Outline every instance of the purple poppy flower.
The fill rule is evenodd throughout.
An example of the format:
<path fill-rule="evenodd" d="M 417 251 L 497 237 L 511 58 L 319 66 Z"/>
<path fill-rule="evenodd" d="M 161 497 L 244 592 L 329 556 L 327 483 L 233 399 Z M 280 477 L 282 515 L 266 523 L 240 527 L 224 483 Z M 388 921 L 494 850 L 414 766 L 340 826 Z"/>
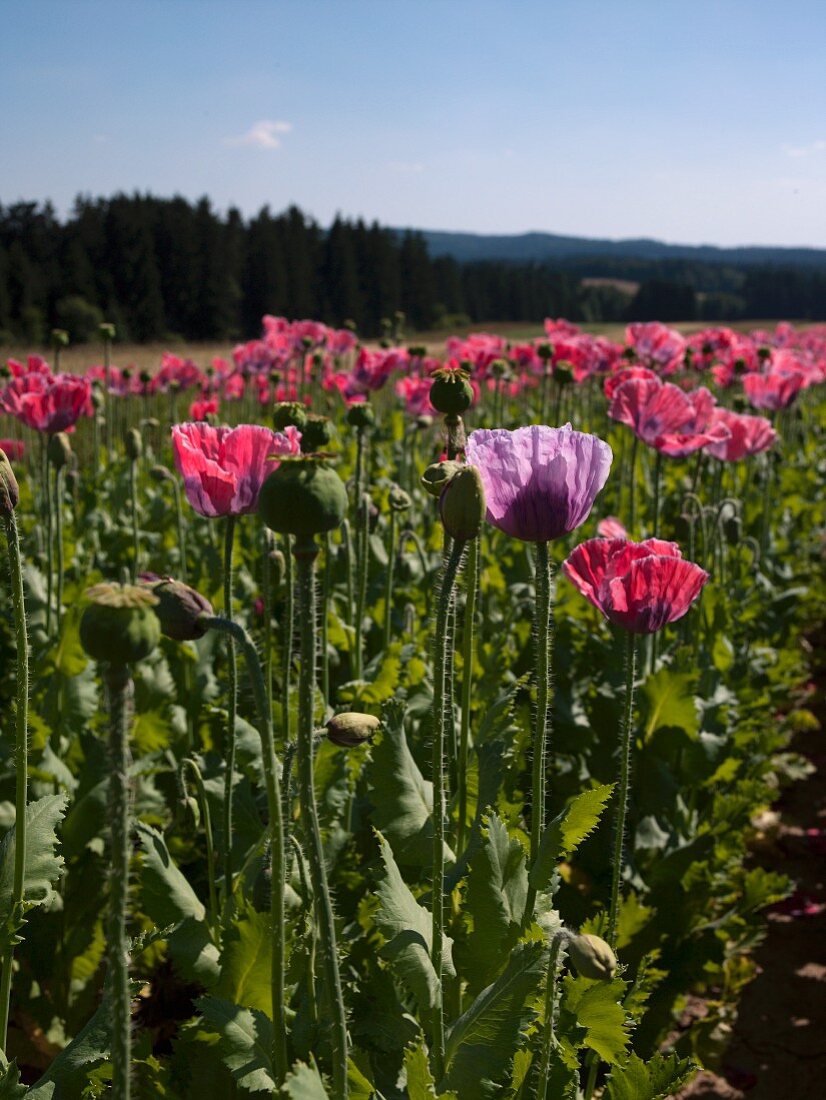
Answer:
<path fill-rule="evenodd" d="M 594 435 L 574 431 L 568 423 L 564 427 L 528 426 L 511 431 L 504 429 L 483 429 L 472 432 L 467 441 L 466 460 L 480 469 L 485 491 L 488 521 L 511 536 L 529 542 L 550 542 L 581 526 L 589 514 L 595 499 L 607 480 L 613 456 L 609 445 Z"/>

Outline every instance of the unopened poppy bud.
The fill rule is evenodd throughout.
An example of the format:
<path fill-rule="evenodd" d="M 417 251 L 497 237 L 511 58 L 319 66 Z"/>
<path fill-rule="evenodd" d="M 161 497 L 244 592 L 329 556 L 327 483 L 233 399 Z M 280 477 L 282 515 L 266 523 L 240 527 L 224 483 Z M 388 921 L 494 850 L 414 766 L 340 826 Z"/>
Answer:
<path fill-rule="evenodd" d="M 408 347 L 408 353 L 409 357 L 416 359 L 426 358 L 427 354 L 427 348 L 423 345 L 412 345 Z"/>
<path fill-rule="evenodd" d="M 439 498 L 450 480 L 462 468 L 461 464 L 452 460 L 447 460 L 437 463 L 433 463 L 426 468 L 420 479 L 421 484 L 427 493 L 435 498 Z"/>
<path fill-rule="evenodd" d="M 195 832 L 198 828 L 200 823 L 200 808 L 197 799 L 193 796 L 189 795 L 178 800 L 176 808 L 176 817 L 177 823 L 183 830 Z"/>
<path fill-rule="evenodd" d="M 340 747 L 348 748 L 360 746 L 371 739 L 380 726 L 380 720 L 372 715 L 354 712 L 345 712 L 330 719 L 326 725 L 328 740 Z"/>
<path fill-rule="evenodd" d="M 411 499 L 408 493 L 396 485 L 393 485 L 388 496 L 388 501 L 390 509 L 395 512 L 403 512 L 407 510 L 411 507 Z"/>
<path fill-rule="evenodd" d="M 553 348 L 551 344 L 547 343 L 542 343 L 537 346 L 537 356 L 544 362 L 551 360 L 553 356 Z"/>
<path fill-rule="evenodd" d="M 145 586 L 111 584 L 103 583 L 88 589 L 85 596 L 92 601 L 83 612 L 80 624 L 80 641 L 86 653 L 98 662 L 119 666 L 129 665 L 148 656 L 156 646 L 160 638 L 160 624 L 154 609 L 158 603 L 157 597 Z"/>
<path fill-rule="evenodd" d="M 351 318 L 347 318 L 343 323 L 343 328 L 349 331 L 353 332 L 357 332 L 357 323 Z"/>
<path fill-rule="evenodd" d="M 139 581 L 151 591 L 158 601 L 154 611 L 160 623 L 161 631 L 165 636 L 177 641 L 195 640 L 204 636 L 207 630 L 202 617 L 214 614 L 214 610 L 209 600 L 194 589 L 184 583 L 168 577 L 161 578 L 154 574 L 140 574 Z"/>
<path fill-rule="evenodd" d="M 282 431 L 289 426 L 293 426 L 302 432 L 307 419 L 307 409 L 302 403 L 289 401 L 277 403 L 274 407 L 273 414 L 273 423 L 276 431 Z"/>
<path fill-rule="evenodd" d="M 168 468 L 159 464 L 157 464 L 152 466 L 149 472 L 151 478 L 158 483 L 174 480 L 174 476 Z"/>
<path fill-rule="evenodd" d="M 133 462 L 139 460 L 143 452 L 143 444 L 141 435 L 138 429 L 133 427 L 127 431 L 125 439 L 125 450 L 128 458 Z"/>
<path fill-rule="evenodd" d="M 274 549 L 269 552 L 268 557 L 271 573 L 271 580 L 272 586 L 276 589 L 280 588 L 284 581 L 286 574 L 286 562 L 285 557 L 282 551 L 278 549 Z"/>
<path fill-rule="evenodd" d="M 151 375 L 147 370 L 142 370 L 139 374 L 139 380 L 143 386 L 148 386 L 151 381 Z"/>
<path fill-rule="evenodd" d="M 486 512 L 485 494 L 480 472 L 476 466 L 462 466 L 445 488 L 440 498 L 440 514 L 446 532 L 457 541 L 466 541 L 475 537 L 480 533 Z"/>
<path fill-rule="evenodd" d="M 375 422 L 375 415 L 371 406 L 366 402 L 359 402 L 349 406 L 346 415 L 347 423 L 358 429 L 364 429 L 372 426 Z"/>
<path fill-rule="evenodd" d="M 334 469 L 316 458 L 306 458 L 283 460 L 263 484 L 259 498 L 259 511 L 266 525 L 275 531 L 305 539 L 340 526 L 347 512 L 348 498 L 343 482 Z"/>
<path fill-rule="evenodd" d="M 333 438 L 333 425 L 331 420 L 327 417 L 316 414 L 308 414 L 304 424 L 301 429 L 301 438 L 300 445 L 302 453 L 310 453 L 325 450 Z"/>
<path fill-rule="evenodd" d="M 116 329 L 114 324 L 108 322 L 104 322 L 99 325 L 99 334 L 104 341 L 114 341 L 116 334 Z"/>
<path fill-rule="evenodd" d="M 732 516 L 724 522 L 723 527 L 726 540 L 728 544 L 733 546 L 739 543 L 742 531 L 742 524 L 741 519 L 737 516 Z"/>
<path fill-rule="evenodd" d="M 19 501 L 19 487 L 6 453 L 0 448 L 0 516 L 9 517 L 15 509 Z"/>
<path fill-rule="evenodd" d="M 567 385 L 574 381 L 574 377 L 572 365 L 567 360 L 562 360 L 555 365 L 553 377 L 557 384 L 562 385 Z"/>
<path fill-rule="evenodd" d="M 509 365 L 507 360 L 503 358 L 496 358 L 490 364 L 490 373 L 496 378 L 504 378 L 509 372 Z"/>
<path fill-rule="evenodd" d="M 70 462 L 72 455 L 72 450 L 70 441 L 68 435 L 64 432 L 57 432 L 51 436 L 48 443 L 47 452 L 49 462 L 57 469 L 61 469 Z"/>
<path fill-rule="evenodd" d="M 433 417 L 428 414 L 423 414 L 416 417 L 415 425 L 418 430 L 425 430 L 431 427 L 433 423 Z"/>
<path fill-rule="evenodd" d="M 595 980 L 607 980 L 614 976 L 617 965 L 615 954 L 607 942 L 599 937 L 591 934 L 571 935 L 567 939 L 568 956 L 570 961 L 580 976 Z"/>
<path fill-rule="evenodd" d="M 95 410 L 101 409 L 105 403 L 105 399 L 103 393 L 96 387 L 92 387 L 90 398 L 92 405 Z"/>
<path fill-rule="evenodd" d="M 429 396 L 430 402 L 437 411 L 449 416 L 459 416 L 469 408 L 473 402 L 473 391 L 467 375 L 463 370 L 442 368 L 434 373 Z"/>
<path fill-rule="evenodd" d="M 52 346 L 55 350 L 67 347 L 69 343 L 69 334 L 65 329 L 52 329 L 51 336 Z"/>

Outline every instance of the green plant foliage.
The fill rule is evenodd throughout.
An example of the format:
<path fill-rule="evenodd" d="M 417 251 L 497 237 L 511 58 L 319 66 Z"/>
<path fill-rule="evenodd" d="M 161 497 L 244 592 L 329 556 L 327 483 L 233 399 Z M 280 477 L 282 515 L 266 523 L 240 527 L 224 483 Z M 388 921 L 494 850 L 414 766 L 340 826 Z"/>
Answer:
<path fill-rule="evenodd" d="M 569 857 L 596 827 L 614 788 L 609 784 L 588 790 L 577 796 L 548 826 L 543 835 L 536 861 L 530 872 L 530 883 L 538 891 L 549 885 L 557 860 Z"/>

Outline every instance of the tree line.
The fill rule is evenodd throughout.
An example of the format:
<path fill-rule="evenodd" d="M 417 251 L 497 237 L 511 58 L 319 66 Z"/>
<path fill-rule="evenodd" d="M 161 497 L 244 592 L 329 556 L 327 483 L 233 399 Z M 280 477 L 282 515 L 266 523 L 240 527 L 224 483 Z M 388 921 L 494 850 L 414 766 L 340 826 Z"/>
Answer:
<path fill-rule="evenodd" d="M 276 215 L 266 206 L 249 219 L 233 208 L 221 214 L 206 197 L 192 203 L 183 198 L 119 194 L 109 198 L 78 197 L 68 218 L 59 219 L 50 203 L 20 202 L 0 207 L 0 342 L 41 344 L 52 327 L 66 328 L 75 342 L 93 338 L 101 320 L 114 322 L 122 340 L 242 340 L 258 334 L 264 313 L 319 319 L 337 326 L 351 320 L 365 337 L 380 334 L 384 320 L 402 310 L 411 330 L 500 321 L 540 322 L 547 315 L 585 321 L 732 319 L 739 317 L 826 318 L 826 271 L 764 267 L 748 269 L 655 261 L 588 258 L 587 264 L 492 261 L 459 262 L 448 256 L 430 257 L 422 234 L 339 217 L 326 229 L 294 206 Z M 585 274 L 632 279 L 640 285 L 634 296 L 610 284 L 583 285 Z"/>

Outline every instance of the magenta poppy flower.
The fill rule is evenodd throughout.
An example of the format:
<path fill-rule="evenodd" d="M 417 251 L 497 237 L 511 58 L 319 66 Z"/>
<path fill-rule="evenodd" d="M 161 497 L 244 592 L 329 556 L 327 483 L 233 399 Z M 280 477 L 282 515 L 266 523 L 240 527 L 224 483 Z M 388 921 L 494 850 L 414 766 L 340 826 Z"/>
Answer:
<path fill-rule="evenodd" d="M 637 365 L 622 368 L 606 377 L 603 386 L 605 396 L 607 400 L 611 401 L 616 391 L 623 383 L 636 379 L 659 382 L 658 374 L 646 367 Z"/>
<path fill-rule="evenodd" d="M 744 375 L 743 386 L 747 397 L 752 406 L 759 409 L 776 410 L 788 407 L 796 398 L 800 390 L 804 387 L 805 379 L 803 375 L 797 372 L 784 373 L 772 372 L 764 375 L 755 372 Z"/>
<path fill-rule="evenodd" d="M 0 439 L 0 448 L 11 462 L 23 460 L 25 451 L 25 447 L 22 440 L 10 439 Z"/>
<path fill-rule="evenodd" d="M 617 517 L 613 516 L 609 516 L 599 521 L 597 525 L 597 530 L 599 535 L 604 538 L 613 539 L 628 539 L 628 533 L 625 527 Z"/>
<path fill-rule="evenodd" d="M 778 437 L 768 418 L 736 413 L 727 409 L 719 408 L 715 412 L 715 419 L 725 424 L 730 433 L 728 438 L 720 442 L 707 445 L 705 451 L 720 460 L 732 462 L 770 449 Z"/>
<path fill-rule="evenodd" d="M 233 429 L 211 426 L 203 422 L 173 425 L 172 436 L 176 467 L 183 478 L 187 498 L 192 507 L 202 516 L 213 517 L 254 513 L 257 509 L 260 490 L 265 479 L 277 466 L 270 460 L 272 456 L 299 454 L 300 433 L 290 425 L 282 434 L 261 426 L 241 425 Z"/>
<path fill-rule="evenodd" d="M 203 398 L 195 401 L 191 404 L 189 412 L 191 420 L 196 421 L 202 421 L 211 416 L 217 416 L 219 409 L 219 403 L 217 398 L 213 397 L 211 398 Z"/>
<path fill-rule="evenodd" d="M 685 338 L 678 332 L 659 322 L 632 323 L 626 327 L 626 341 L 634 350 L 639 359 L 659 368 L 663 374 L 673 374 L 683 365 L 687 343 Z"/>
<path fill-rule="evenodd" d="M 633 633 L 653 633 L 684 616 L 699 595 L 709 575 L 697 565 L 682 559 L 680 549 L 675 543 L 652 539 L 637 543 L 621 539 L 595 538 L 580 544 L 563 564 L 563 571 L 579 591 L 612 622 Z"/>
<path fill-rule="evenodd" d="M 53 376 L 44 372 L 32 371 L 19 377 L 14 377 L 0 393 L 0 407 L 34 430 L 52 434 L 72 428 L 81 415 L 89 411 L 91 399 L 91 387 L 88 379 L 69 374 L 60 374 Z"/>
<path fill-rule="evenodd" d="M 561 428 L 532 425 L 511 431 L 504 429 L 484 429 L 471 432 L 466 445 L 466 460 L 479 468 L 485 489 L 488 521 L 511 536 L 529 542 L 547 542 L 559 538 L 581 525 L 589 514 L 595 499 L 607 480 L 613 456 L 609 445 L 594 435 L 573 431 L 569 423 Z"/>
<path fill-rule="evenodd" d="M 729 435 L 729 429 L 714 417 L 716 406 L 713 396 L 704 386 L 688 394 L 674 384 L 643 378 L 632 378 L 616 388 L 608 410 L 609 416 L 630 427 L 643 442 L 672 457 L 682 457 L 695 452 L 708 444 L 724 441 Z"/>

